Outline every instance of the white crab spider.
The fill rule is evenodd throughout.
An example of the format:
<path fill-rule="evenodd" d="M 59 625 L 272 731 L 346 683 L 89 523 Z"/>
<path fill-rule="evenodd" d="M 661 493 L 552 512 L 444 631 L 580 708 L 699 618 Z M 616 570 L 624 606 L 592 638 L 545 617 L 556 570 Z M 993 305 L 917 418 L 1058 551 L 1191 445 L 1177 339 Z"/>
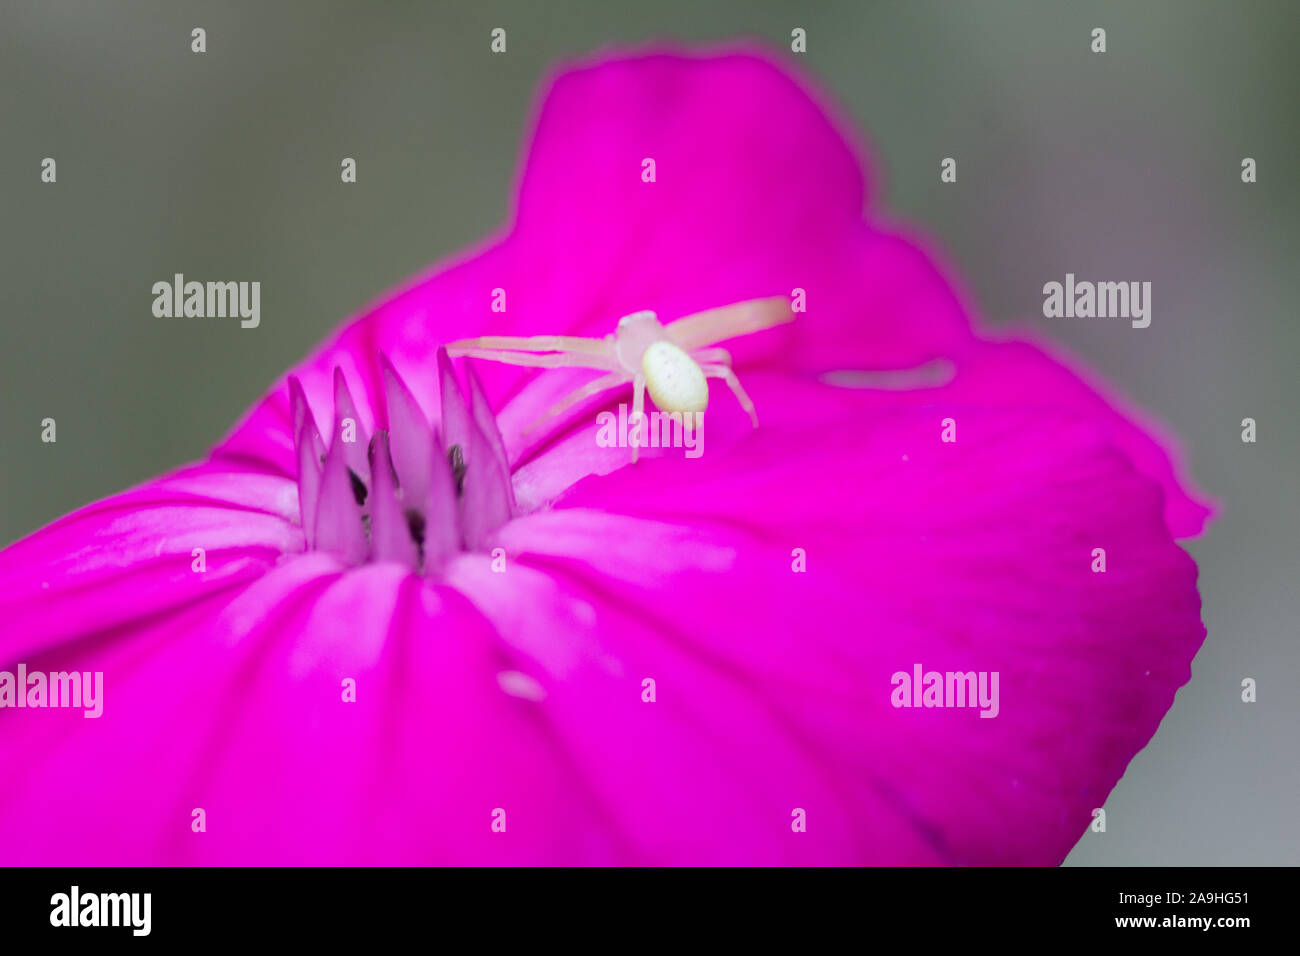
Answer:
<path fill-rule="evenodd" d="M 569 394 L 546 411 L 528 430 L 579 402 L 604 391 L 631 383 L 633 387 L 632 423 L 643 418 L 646 390 L 662 412 L 702 413 L 708 405 L 708 378 L 719 378 L 727 384 L 756 427 L 758 423 L 755 408 L 731 368 L 731 356 L 725 349 L 712 347 L 714 343 L 786 323 L 794 318 L 788 298 L 780 296 L 739 302 L 689 315 L 663 325 L 653 311 L 641 311 L 620 318 L 616 331 L 602 338 L 563 336 L 489 336 L 460 340 L 447 345 L 448 354 L 543 368 L 579 367 L 601 370 L 606 373 Z M 637 459 L 637 448 L 633 444 L 632 459 Z"/>

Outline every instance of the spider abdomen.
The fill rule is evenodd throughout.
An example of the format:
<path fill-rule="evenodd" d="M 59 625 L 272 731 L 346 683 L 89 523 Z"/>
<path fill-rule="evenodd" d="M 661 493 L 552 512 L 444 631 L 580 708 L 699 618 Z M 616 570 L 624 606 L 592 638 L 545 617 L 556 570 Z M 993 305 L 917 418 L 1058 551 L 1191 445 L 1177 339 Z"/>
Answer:
<path fill-rule="evenodd" d="M 708 403 L 708 386 L 703 370 L 687 352 L 669 341 L 661 340 L 650 344 L 643 353 L 641 363 L 647 390 L 658 409 L 666 412 L 697 413 L 705 411 Z"/>

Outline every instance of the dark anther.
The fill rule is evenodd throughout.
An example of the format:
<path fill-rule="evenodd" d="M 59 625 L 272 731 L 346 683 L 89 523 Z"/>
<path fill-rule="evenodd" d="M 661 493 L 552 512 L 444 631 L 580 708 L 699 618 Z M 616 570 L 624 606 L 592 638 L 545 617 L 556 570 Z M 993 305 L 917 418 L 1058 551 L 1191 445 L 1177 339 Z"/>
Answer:
<path fill-rule="evenodd" d="M 424 541 L 425 533 L 425 516 L 415 509 L 407 509 L 405 514 L 410 534 L 414 542 L 418 545 L 422 546 Z"/>
<path fill-rule="evenodd" d="M 354 497 L 358 505 L 364 505 L 368 492 L 367 488 L 361 479 L 350 467 L 348 471 L 351 482 Z"/>
<path fill-rule="evenodd" d="M 447 452 L 456 484 L 457 495 L 462 496 L 466 465 L 462 449 L 457 443 L 449 447 Z"/>

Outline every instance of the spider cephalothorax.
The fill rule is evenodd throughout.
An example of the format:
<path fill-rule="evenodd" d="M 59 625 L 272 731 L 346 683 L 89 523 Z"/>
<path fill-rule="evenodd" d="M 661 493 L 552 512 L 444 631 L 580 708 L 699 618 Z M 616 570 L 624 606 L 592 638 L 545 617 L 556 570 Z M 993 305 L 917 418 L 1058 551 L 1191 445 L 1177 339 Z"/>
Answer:
<path fill-rule="evenodd" d="M 606 372 L 573 392 L 547 410 L 532 427 L 597 394 L 630 383 L 633 387 L 632 423 L 643 418 L 646 390 L 662 412 L 702 413 L 708 405 L 707 378 L 723 379 L 757 427 L 757 411 L 732 370 L 730 353 L 712 344 L 791 321 L 793 315 L 788 298 L 780 296 L 744 301 L 682 317 L 664 326 L 653 311 L 640 311 L 620 318 L 616 330 L 603 338 L 564 336 L 505 337 L 493 336 L 459 340 L 446 346 L 449 354 L 542 368 L 579 367 Z M 633 443 L 632 456 L 635 462 L 638 447 Z"/>

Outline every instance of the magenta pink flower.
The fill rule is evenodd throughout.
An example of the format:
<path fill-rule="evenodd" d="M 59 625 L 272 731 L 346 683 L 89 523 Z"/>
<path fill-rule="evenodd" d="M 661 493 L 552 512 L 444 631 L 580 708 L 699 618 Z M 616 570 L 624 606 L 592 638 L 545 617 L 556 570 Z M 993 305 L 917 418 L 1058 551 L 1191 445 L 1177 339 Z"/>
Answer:
<path fill-rule="evenodd" d="M 653 56 L 605 61 L 560 75 L 541 108 L 509 229 L 476 255 L 435 270 L 346 326 L 336 339 L 279 383 L 208 460 L 75 512 L 0 553 L 0 667 L 37 672 L 103 672 L 102 716 L 40 706 L 0 708 L 0 863 L 1059 863 L 1169 707 L 1203 638 L 1194 564 L 1173 539 L 1198 533 L 1209 511 L 1182 484 L 1153 433 L 1033 343 L 978 339 L 960 299 L 917 245 L 863 217 L 865 186 L 853 149 L 797 83 L 761 56 Z M 806 306 L 791 323 L 726 343 L 763 424 L 756 430 L 725 388 L 714 382 L 704 456 L 600 446 L 595 412 L 628 401 L 628 389 L 602 395 L 524 434 L 547 407 L 598 373 L 446 361 L 441 345 L 482 335 L 608 335 L 620 316 L 650 308 L 665 320 L 745 299 L 798 295 Z M 914 669 L 1000 675 L 994 720 L 969 707 L 899 707 L 894 676 Z"/>

